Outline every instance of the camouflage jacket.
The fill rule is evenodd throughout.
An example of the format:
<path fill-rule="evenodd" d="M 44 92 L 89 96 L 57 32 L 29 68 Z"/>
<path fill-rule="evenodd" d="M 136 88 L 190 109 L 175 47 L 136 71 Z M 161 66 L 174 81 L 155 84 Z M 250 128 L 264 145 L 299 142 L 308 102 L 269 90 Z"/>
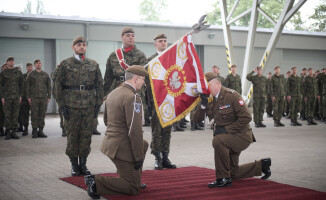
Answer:
<path fill-rule="evenodd" d="M 26 84 L 27 78 L 29 74 L 30 73 L 26 73 L 22 75 L 23 77 L 23 88 L 22 95 L 22 99 L 26 99 L 27 98 L 26 95 Z"/>
<path fill-rule="evenodd" d="M 271 96 L 277 97 L 281 97 L 286 95 L 286 81 L 284 75 L 280 74 L 278 77 L 276 74 L 274 74 L 271 79 L 270 92 Z"/>
<path fill-rule="evenodd" d="M 14 69 L 6 69 L 1 72 L 0 77 L 0 98 L 9 99 L 15 99 L 21 97 L 23 93 L 23 90 L 24 86 L 22 72 L 16 68 L 12 68 Z"/>
<path fill-rule="evenodd" d="M 287 96 L 301 96 L 301 78 L 297 76 L 291 75 L 287 80 Z"/>
<path fill-rule="evenodd" d="M 54 72 L 51 73 L 51 78 L 53 82 L 52 93 L 52 94 L 55 100 L 57 98 L 56 93 L 56 86 L 55 82 L 57 75 L 59 67 L 57 67 Z"/>
<path fill-rule="evenodd" d="M 318 91 L 318 95 L 326 95 L 326 84 L 325 86 L 326 80 L 326 74 L 324 73 L 320 73 L 320 75 L 319 73 L 317 77 Z"/>
<path fill-rule="evenodd" d="M 315 77 L 307 76 L 303 82 L 302 87 L 302 89 L 303 93 L 302 93 L 304 97 L 316 97 L 318 93 L 317 81 Z"/>
<path fill-rule="evenodd" d="M 247 80 L 252 82 L 253 84 L 253 96 L 256 97 L 266 97 L 267 85 L 267 78 L 264 76 L 263 75 L 260 77 L 257 75 L 253 75 L 254 73 L 254 71 L 253 71 L 246 76 Z"/>
<path fill-rule="evenodd" d="M 55 82 L 57 102 L 59 107 L 66 106 L 77 108 L 87 108 L 102 104 L 103 94 L 103 80 L 99 66 L 97 62 L 88 58 L 80 61 L 73 56 L 69 58 L 62 61 L 56 75 Z M 69 89 L 74 87 L 82 89 Z M 88 90 L 84 88 L 89 87 Z"/>
<path fill-rule="evenodd" d="M 223 87 L 224 85 L 224 88 L 226 83 L 224 78 L 225 77 L 223 77 L 219 75 L 217 75 L 220 80 L 220 81 Z"/>
<path fill-rule="evenodd" d="M 116 51 L 112 52 L 107 60 L 106 66 L 106 70 L 104 78 L 104 94 L 106 95 L 116 88 L 122 83 L 124 82 L 124 79 L 125 71 L 120 65 L 117 57 L 115 52 Z M 124 50 L 122 50 L 126 63 L 130 66 L 134 65 L 138 65 L 145 66 L 147 63 L 147 61 L 144 53 L 136 48 L 136 45 L 132 50 L 127 53 L 126 54 Z"/>
<path fill-rule="evenodd" d="M 236 76 L 232 76 L 234 75 L 232 73 L 228 75 L 225 80 L 225 87 L 232 89 L 236 91 L 241 95 L 242 94 L 242 90 L 241 86 L 242 88 L 241 79 L 240 77 L 237 73 Z"/>
<path fill-rule="evenodd" d="M 26 85 L 25 90 L 26 88 L 26 94 L 27 98 L 37 97 L 40 98 L 46 98 L 50 99 L 51 97 L 51 81 L 49 76 L 48 73 L 44 72 L 45 71 L 38 72 L 35 70 L 29 74 L 27 79 L 26 81 Z"/>

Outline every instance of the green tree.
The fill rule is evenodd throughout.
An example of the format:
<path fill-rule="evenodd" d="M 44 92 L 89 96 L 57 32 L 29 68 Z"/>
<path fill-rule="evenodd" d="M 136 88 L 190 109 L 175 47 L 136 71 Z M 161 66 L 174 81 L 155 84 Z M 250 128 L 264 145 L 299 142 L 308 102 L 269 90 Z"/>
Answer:
<path fill-rule="evenodd" d="M 166 1 L 164 0 L 143 0 L 140 5 L 139 8 L 139 12 L 142 17 L 141 19 L 145 21 L 164 21 L 160 19 L 161 16 L 163 11 L 166 10 L 167 6 Z"/>
<path fill-rule="evenodd" d="M 320 5 L 318 5 L 315 9 L 315 13 L 308 18 L 311 19 L 315 21 L 310 27 L 309 29 L 313 31 L 324 32 L 326 31 L 326 0 L 323 0 Z"/>
<path fill-rule="evenodd" d="M 25 8 L 23 13 L 30 14 L 32 13 L 31 1 L 29 0 L 28 0 Z"/>
<path fill-rule="evenodd" d="M 43 3 L 43 1 L 41 0 L 37 0 L 36 10 L 36 14 L 48 14 L 48 13 L 45 9 Z M 28 0 L 25 8 L 23 13 L 32 14 L 33 14 L 32 9 L 32 5 L 31 0 Z"/>

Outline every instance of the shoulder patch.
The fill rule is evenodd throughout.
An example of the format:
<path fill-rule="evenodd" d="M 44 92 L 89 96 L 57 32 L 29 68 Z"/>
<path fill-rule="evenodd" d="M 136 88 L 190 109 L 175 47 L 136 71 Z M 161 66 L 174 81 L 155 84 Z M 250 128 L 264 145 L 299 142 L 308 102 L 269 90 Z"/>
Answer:
<path fill-rule="evenodd" d="M 142 104 L 140 103 L 134 103 L 134 110 L 136 113 L 140 113 L 141 112 L 141 108 Z"/>
<path fill-rule="evenodd" d="M 241 99 L 238 101 L 241 106 L 245 105 L 244 104 L 244 101 Z"/>

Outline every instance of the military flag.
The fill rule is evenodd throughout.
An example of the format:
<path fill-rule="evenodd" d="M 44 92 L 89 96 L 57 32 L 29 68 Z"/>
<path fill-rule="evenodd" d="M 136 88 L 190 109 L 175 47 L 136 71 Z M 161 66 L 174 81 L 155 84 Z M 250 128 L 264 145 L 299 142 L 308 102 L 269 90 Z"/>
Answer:
<path fill-rule="evenodd" d="M 149 75 L 154 102 L 155 109 L 161 124 L 164 127 L 168 126 L 178 121 L 187 115 L 200 101 L 199 93 L 209 94 L 210 93 L 207 82 L 205 78 L 199 58 L 196 52 L 190 35 L 185 35 L 168 48 L 165 51 L 149 62 L 148 67 Z"/>

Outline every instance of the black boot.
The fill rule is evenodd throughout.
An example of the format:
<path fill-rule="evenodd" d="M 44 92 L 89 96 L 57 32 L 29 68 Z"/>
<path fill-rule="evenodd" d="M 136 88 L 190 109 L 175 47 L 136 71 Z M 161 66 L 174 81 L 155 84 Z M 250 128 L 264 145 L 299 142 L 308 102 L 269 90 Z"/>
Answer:
<path fill-rule="evenodd" d="M 255 127 L 257 128 L 261 127 L 260 126 L 259 122 L 255 122 Z"/>
<path fill-rule="evenodd" d="M 296 125 L 295 120 L 291 120 L 291 124 L 289 125 L 293 126 L 297 126 L 297 123 Z"/>
<path fill-rule="evenodd" d="M 191 122 L 191 131 L 195 131 L 196 130 L 195 127 L 195 123 L 192 119 Z"/>
<path fill-rule="evenodd" d="M 172 164 L 169 159 L 168 157 L 168 153 L 166 152 L 162 152 L 163 158 L 162 166 L 165 168 L 169 168 L 174 169 L 176 168 L 176 165 Z"/>
<path fill-rule="evenodd" d="M 151 124 L 151 122 L 149 118 L 145 118 L 145 122 L 144 126 L 150 126 Z"/>
<path fill-rule="evenodd" d="M 86 175 L 88 176 L 84 176 L 85 183 L 88 187 L 87 192 L 89 196 L 93 199 L 100 199 L 100 196 L 96 194 L 96 189 L 95 176 L 93 175 Z"/>
<path fill-rule="evenodd" d="M 24 136 L 28 135 L 28 125 L 24 125 L 23 135 L 22 133 L 23 137 Z"/>
<path fill-rule="evenodd" d="M 187 128 L 186 123 L 181 121 L 177 123 L 179 124 L 179 126 L 184 129 Z"/>
<path fill-rule="evenodd" d="M 11 138 L 15 139 L 19 139 L 19 138 L 16 134 L 16 130 L 14 129 L 12 129 Z"/>
<path fill-rule="evenodd" d="M 101 133 L 97 130 L 97 126 L 95 126 L 92 133 L 94 135 L 101 135 Z"/>
<path fill-rule="evenodd" d="M 66 137 L 67 136 L 66 132 L 64 128 L 62 128 L 62 137 Z"/>
<path fill-rule="evenodd" d="M 325 117 L 321 117 L 320 121 L 323 122 L 325 122 Z"/>
<path fill-rule="evenodd" d="M 5 136 L 3 127 L 0 127 L 0 136 Z"/>
<path fill-rule="evenodd" d="M 37 138 L 38 136 L 37 128 L 33 128 L 32 133 L 32 138 Z"/>
<path fill-rule="evenodd" d="M 173 131 L 184 131 L 184 129 L 180 127 L 179 123 L 177 122 L 173 124 Z"/>
<path fill-rule="evenodd" d="M 308 125 L 312 125 L 311 120 L 311 118 L 309 116 L 307 119 Z"/>
<path fill-rule="evenodd" d="M 5 140 L 9 140 L 11 137 L 11 129 L 6 129 L 5 134 L 6 135 Z"/>
<path fill-rule="evenodd" d="M 198 130 L 203 130 L 203 128 L 199 126 L 199 123 L 195 123 L 195 129 Z"/>
<path fill-rule="evenodd" d="M 162 164 L 162 160 L 161 153 L 156 153 L 154 154 L 155 158 L 155 165 L 154 163 L 155 170 L 162 170 L 163 168 Z"/>
<path fill-rule="evenodd" d="M 276 119 L 274 122 L 274 126 L 276 127 L 280 127 L 279 123 Z"/>
<path fill-rule="evenodd" d="M 297 126 L 301 126 L 303 125 L 296 120 L 298 119 L 294 119 L 294 123 L 295 122 Z"/>
<path fill-rule="evenodd" d="M 311 125 L 317 125 L 317 124 L 311 116 L 310 121 L 311 119 Z"/>
<path fill-rule="evenodd" d="M 73 176 L 79 176 L 80 174 L 78 163 L 78 157 L 74 157 L 70 158 L 70 160 L 72 165 L 71 172 L 72 177 Z"/>
<path fill-rule="evenodd" d="M 23 124 L 19 123 L 19 126 L 16 131 L 19 132 L 23 132 Z"/>
<path fill-rule="evenodd" d="M 44 128 L 39 128 L 38 137 L 43 138 L 47 138 L 47 135 L 44 134 L 43 129 Z"/>
<path fill-rule="evenodd" d="M 278 124 L 281 126 L 286 126 L 284 124 L 280 122 L 280 121 L 279 119 Z"/>
<path fill-rule="evenodd" d="M 264 173 L 264 176 L 261 177 L 261 179 L 265 179 L 264 180 L 269 178 L 271 176 L 271 172 L 270 168 L 271 164 L 271 158 L 263 158 L 265 159 L 261 159 L 261 165 L 262 173 Z"/>
<path fill-rule="evenodd" d="M 202 120 L 201 122 L 198 123 L 199 126 L 203 128 L 204 128 L 205 124 Z"/>
<path fill-rule="evenodd" d="M 259 123 L 260 127 L 266 128 L 265 127 L 267 126 L 261 122 L 263 121 L 260 121 Z"/>
<path fill-rule="evenodd" d="M 231 186 L 232 184 L 232 180 L 229 176 L 229 178 L 223 178 L 217 179 L 213 182 L 208 184 L 208 187 L 212 188 L 217 187 L 222 187 Z"/>
<path fill-rule="evenodd" d="M 81 175 L 89 175 L 91 174 L 89 170 L 88 170 L 86 166 L 87 158 L 86 156 L 80 156 L 79 159 L 79 170 Z"/>

